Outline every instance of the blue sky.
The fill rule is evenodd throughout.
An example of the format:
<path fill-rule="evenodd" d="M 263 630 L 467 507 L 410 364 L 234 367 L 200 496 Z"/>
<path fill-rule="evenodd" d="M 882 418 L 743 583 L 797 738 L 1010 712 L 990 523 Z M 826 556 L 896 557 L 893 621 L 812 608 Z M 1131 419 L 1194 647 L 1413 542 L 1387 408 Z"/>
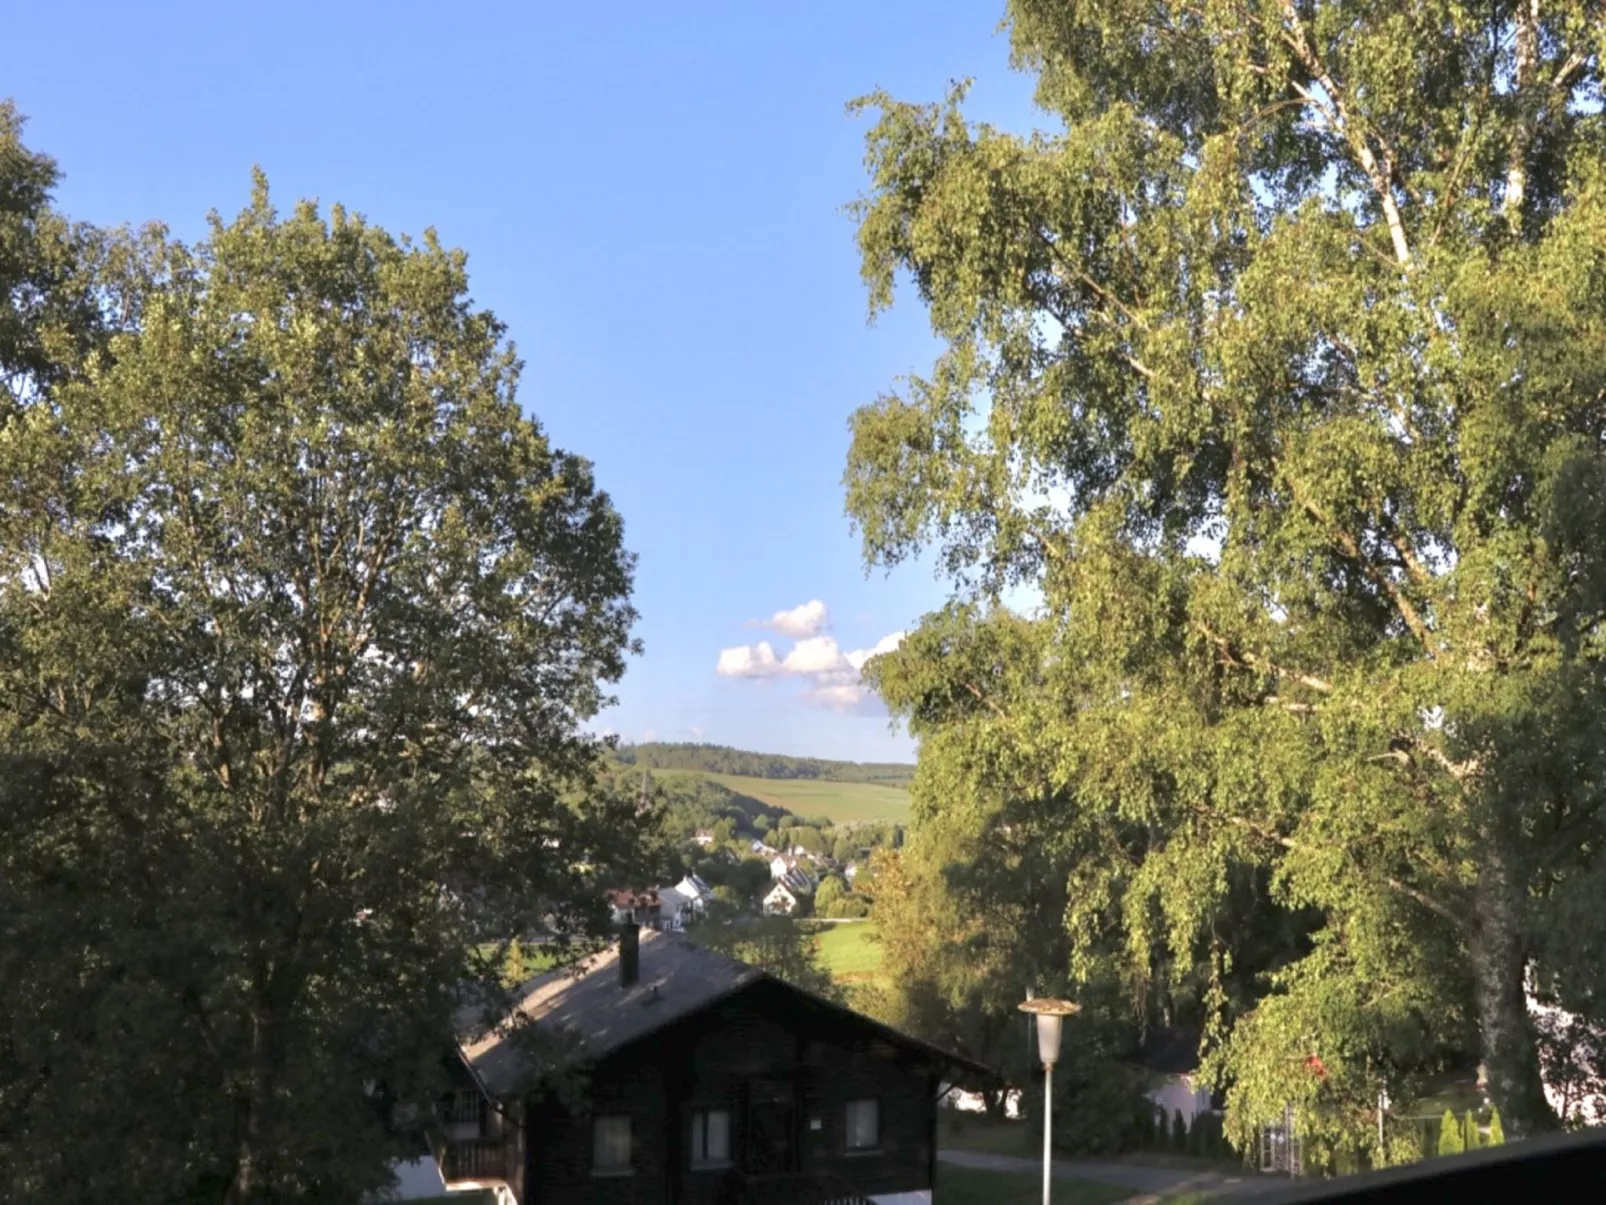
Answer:
<path fill-rule="evenodd" d="M 180 237 L 198 236 L 209 208 L 232 214 L 246 203 L 252 164 L 265 168 L 282 208 L 301 196 L 340 202 L 398 233 L 436 227 L 445 241 L 468 250 L 474 297 L 506 321 L 527 365 L 520 399 L 561 445 L 588 456 L 625 517 L 628 544 L 640 557 L 636 597 L 646 649 L 619 687 L 620 704 L 597 721 L 629 739 L 701 739 L 768 751 L 856 759 L 909 758 L 913 746 L 856 687 L 860 657 L 943 600 L 929 566 L 865 577 L 840 488 L 850 412 L 933 359 L 936 346 L 912 296 L 870 328 L 845 204 L 863 189 L 863 120 L 844 115 L 845 101 L 880 86 L 907 100 L 939 100 L 950 79 L 975 76 L 968 112 L 1014 130 L 1033 125 L 1029 80 L 1008 70 L 1001 0 L 510 4 L 73 4 L 11 5 L 5 22 L 14 53 L 0 87 L 29 117 L 28 142 L 56 157 L 66 174 L 57 202 L 71 215 L 105 224 L 162 219 Z"/>

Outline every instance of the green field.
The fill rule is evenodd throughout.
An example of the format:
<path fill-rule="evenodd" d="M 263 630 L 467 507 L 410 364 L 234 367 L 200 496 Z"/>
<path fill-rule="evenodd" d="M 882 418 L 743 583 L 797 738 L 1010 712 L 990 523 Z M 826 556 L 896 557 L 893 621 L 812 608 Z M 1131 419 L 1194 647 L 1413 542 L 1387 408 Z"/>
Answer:
<path fill-rule="evenodd" d="M 836 982 L 847 984 L 874 981 L 879 975 L 882 952 L 876 937 L 876 930 L 873 920 L 823 926 L 815 939 L 821 962 Z"/>
<path fill-rule="evenodd" d="M 908 793 L 901 788 L 871 784 L 808 779 L 766 779 L 716 773 L 684 772 L 697 773 L 738 793 L 805 818 L 826 817 L 837 823 L 876 820 L 907 823 L 909 809 Z"/>

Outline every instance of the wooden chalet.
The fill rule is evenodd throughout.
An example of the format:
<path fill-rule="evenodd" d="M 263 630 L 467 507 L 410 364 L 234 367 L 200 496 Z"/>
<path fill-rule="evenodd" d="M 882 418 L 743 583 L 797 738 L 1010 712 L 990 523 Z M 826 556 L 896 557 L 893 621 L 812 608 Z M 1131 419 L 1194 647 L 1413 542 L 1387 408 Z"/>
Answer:
<path fill-rule="evenodd" d="M 480 1185 L 522 1205 L 569 1205 L 580 1202 L 693 1205 L 733 1202 L 827 1205 L 930 1205 L 939 1095 L 953 1068 L 985 1073 L 986 1069 L 679 937 L 626 925 L 618 944 L 576 969 L 550 971 L 521 987 L 511 1025 L 466 1025 L 460 1042 L 459 1087 L 437 1155 L 450 1189 Z M 544 1087 L 530 1061 L 528 1041 L 512 1035 L 520 1027 L 562 1050 L 556 1065 L 582 1068 L 581 1090 L 566 1103 Z"/>

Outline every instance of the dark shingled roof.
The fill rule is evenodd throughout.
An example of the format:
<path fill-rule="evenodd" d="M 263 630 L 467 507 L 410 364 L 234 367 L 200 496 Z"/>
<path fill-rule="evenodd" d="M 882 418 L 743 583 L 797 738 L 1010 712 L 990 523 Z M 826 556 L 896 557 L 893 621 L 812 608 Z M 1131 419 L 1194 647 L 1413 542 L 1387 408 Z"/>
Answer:
<path fill-rule="evenodd" d="M 540 974 L 519 988 L 510 1021 L 515 1017 L 534 1023 L 540 1033 L 576 1040 L 581 1058 L 599 1058 L 761 981 L 780 982 L 759 969 L 690 942 L 682 936 L 645 930 L 639 936 L 639 972 L 637 982 L 627 989 L 621 985 L 617 944 L 573 966 Z M 517 1090 L 526 1070 L 517 1043 L 510 1039 L 506 1022 L 487 1029 L 471 1008 L 460 1016 L 459 1039 L 462 1056 L 490 1095 L 500 1097 Z M 787 985 L 782 985 L 821 1006 L 856 1019 L 898 1041 L 950 1063 L 985 1073 L 990 1070 L 971 1060 L 951 1054 Z"/>

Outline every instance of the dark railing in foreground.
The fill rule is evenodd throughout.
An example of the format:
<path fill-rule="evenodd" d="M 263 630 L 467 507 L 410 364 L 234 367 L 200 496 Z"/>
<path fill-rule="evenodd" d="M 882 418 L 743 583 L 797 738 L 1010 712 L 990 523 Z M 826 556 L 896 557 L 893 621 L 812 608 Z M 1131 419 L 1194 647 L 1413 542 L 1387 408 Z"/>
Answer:
<path fill-rule="evenodd" d="M 1255 1196 L 1260 1205 L 1330 1204 L 1335 1205 L 1477 1205 L 1484 1202 L 1535 1203 L 1599 1200 L 1606 1196 L 1606 1128 L 1577 1133 L 1547 1136 L 1464 1154 L 1434 1158 L 1406 1166 L 1320 1182 L 1308 1182 L 1280 1193 Z"/>
<path fill-rule="evenodd" d="M 737 1198 L 746 1205 L 875 1205 L 870 1197 L 844 1181 L 822 1173 L 790 1173 L 792 1174 L 760 1175 L 753 1174 L 740 1176 L 740 1191 Z"/>

